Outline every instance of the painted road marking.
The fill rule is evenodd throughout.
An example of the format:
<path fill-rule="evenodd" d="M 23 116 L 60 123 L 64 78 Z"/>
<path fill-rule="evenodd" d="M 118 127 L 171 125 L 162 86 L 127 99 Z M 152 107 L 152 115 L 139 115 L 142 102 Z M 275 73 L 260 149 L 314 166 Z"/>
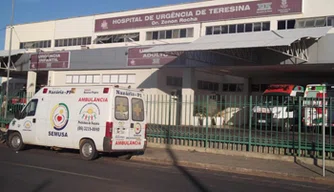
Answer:
<path fill-rule="evenodd" d="M 59 170 L 47 168 L 38 166 L 28 165 L 16 163 L 12 163 L 4 161 L 0 161 L 0 163 L 9 165 L 22 167 L 36 169 L 47 171 L 58 173 L 61 173 L 71 175 L 83 177 L 91 178 L 99 180 L 108 181 L 110 181 L 114 182 L 119 180 L 110 179 L 96 176 L 83 174 L 72 172 Z"/>

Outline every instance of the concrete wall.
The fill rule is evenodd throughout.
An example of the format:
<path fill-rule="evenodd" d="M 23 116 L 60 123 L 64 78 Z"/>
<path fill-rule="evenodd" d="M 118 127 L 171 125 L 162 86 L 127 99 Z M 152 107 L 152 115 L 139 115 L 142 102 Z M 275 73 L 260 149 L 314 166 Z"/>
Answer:
<path fill-rule="evenodd" d="M 100 79 L 99 83 L 91 83 L 93 84 L 86 83 L 80 84 L 83 85 L 115 85 L 115 84 L 108 83 L 108 84 L 102 82 L 103 76 L 104 75 L 116 75 L 114 74 L 120 75 L 124 74 L 125 75 L 132 74 L 130 75 L 135 75 L 135 79 L 134 83 L 121 84 L 117 83 L 117 85 L 123 86 L 127 87 L 130 86 L 133 88 L 145 88 L 143 89 L 149 88 L 151 88 L 146 91 L 151 94 L 155 94 L 157 93 L 155 89 L 153 89 L 157 87 L 157 79 L 153 79 L 152 76 L 153 73 L 156 72 L 156 69 L 138 69 L 134 70 L 105 70 L 83 71 L 49 71 L 48 84 L 51 86 L 67 86 L 74 85 L 72 86 L 81 85 L 79 84 L 72 84 L 66 83 L 66 76 L 69 75 L 96 75 L 100 76 Z"/>
<path fill-rule="evenodd" d="M 20 47 L 20 42 L 40 41 L 45 40 L 51 40 L 52 46 L 53 46 L 54 41 L 55 25 L 56 21 L 44 21 L 46 22 L 41 22 L 30 24 L 26 24 L 18 25 L 14 26 L 14 28 L 15 32 L 13 32 L 12 41 L 12 48 L 13 50 L 21 48 Z M 10 28 L 7 27 L 6 34 L 5 44 L 4 49 L 8 51 L 9 47 Z"/>
<path fill-rule="evenodd" d="M 54 32 L 54 36 L 53 34 L 54 39 L 63 39 L 71 37 L 79 37 L 92 36 L 94 32 L 94 24 L 93 17 L 91 16 L 87 16 L 85 17 L 81 17 L 69 19 L 60 20 L 56 20 L 54 25 L 55 27 Z"/>
<path fill-rule="evenodd" d="M 56 86 L 71 85 L 66 83 L 66 75 L 99 75 L 101 80 L 98 84 L 102 84 L 102 75 L 123 74 L 135 74 L 135 83 L 127 84 L 119 84 L 122 86 L 127 86 L 131 85 L 132 88 L 141 88 L 149 90 L 155 90 L 150 92 L 152 94 L 163 95 L 167 95 L 171 94 L 171 92 L 182 89 L 182 87 L 167 85 L 167 76 L 178 77 L 184 78 L 184 68 L 162 68 L 158 69 L 135 69 L 95 70 L 82 70 L 60 71 L 49 71 L 49 85 Z M 214 71 L 197 69 L 194 74 L 193 81 L 195 81 L 190 89 L 194 89 L 195 95 L 204 95 L 213 94 L 214 91 L 198 89 L 197 84 L 199 80 L 203 81 L 207 81 L 215 83 L 219 83 L 219 90 L 214 92 L 223 95 L 230 96 L 241 96 L 246 94 L 246 87 L 247 85 L 245 79 L 240 77 L 237 77 L 216 73 Z M 229 84 L 227 83 L 244 84 L 244 92 L 222 92 L 222 84 Z M 97 85 L 95 84 L 85 84 L 86 85 Z"/>

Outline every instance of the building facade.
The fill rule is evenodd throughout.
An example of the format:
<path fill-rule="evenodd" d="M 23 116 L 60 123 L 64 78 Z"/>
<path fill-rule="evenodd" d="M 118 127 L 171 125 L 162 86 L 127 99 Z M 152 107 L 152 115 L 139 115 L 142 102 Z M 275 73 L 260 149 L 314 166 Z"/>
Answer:
<path fill-rule="evenodd" d="M 152 8 L 94 15 L 15 25 L 11 48 L 22 55 L 15 60 L 16 73 L 23 72 L 27 79 L 27 91 L 33 92 L 37 84 L 60 85 L 92 85 L 115 84 L 146 89 L 149 94 L 175 94 L 179 96 L 207 94 L 234 95 L 260 95 L 270 83 L 293 83 L 304 84 L 319 81 L 331 81 L 331 78 L 319 79 L 324 71 L 319 71 L 319 67 L 311 68 L 316 64 L 329 66 L 334 63 L 334 56 L 331 52 L 334 47 L 334 30 L 330 28 L 312 42 L 307 42 L 302 51 L 307 52 L 307 58 L 300 58 L 301 53 L 289 53 L 290 49 L 283 52 L 275 54 L 279 49 L 272 51 L 256 49 L 258 60 L 254 63 L 242 60 L 235 56 L 246 52 L 218 55 L 210 55 L 214 52 L 204 51 L 193 53 L 191 58 L 185 54 L 150 53 L 144 51 L 159 46 L 170 46 L 190 43 L 207 36 L 234 38 L 239 38 L 240 42 L 228 42 L 233 45 L 241 42 L 244 37 L 245 42 L 271 32 L 279 36 L 279 32 L 330 27 L 334 26 L 334 0 L 216 0 L 210 1 L 173 5 Z M 303 60 L 302 64 L 311 64 L 304 68 L 297 68 L 290 62 L 291 58 Z M 6 32 L 5 50 L 9 49 L 9 27 Z M 287 72 L 283 70 L 295 70 L 298 75 L 294 76 L 283 76 Z M 284 64 L 290 64 L 289 68 L 278 68 Z M 315 71 L 318 75 L 312 76 L 306 75 Z"/>

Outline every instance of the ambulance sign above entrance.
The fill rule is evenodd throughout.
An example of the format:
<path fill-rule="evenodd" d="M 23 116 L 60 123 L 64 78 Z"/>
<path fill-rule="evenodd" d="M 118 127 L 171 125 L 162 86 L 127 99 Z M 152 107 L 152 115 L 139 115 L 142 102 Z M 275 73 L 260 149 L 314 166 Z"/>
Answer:
<path fill-rule="evenodd" d="M 160 53 L 142 53 L 143 50 L 151 48 L 152 47 L 146 47 L 142 48 L 129 48 L 128 51 L 128 66 L 151 66 L 158 65 L 175 64 L 173 65 L 180 63 L 176 61 L 177 59 L 177 57 L 175 56 L 171 56 L 166 54 Z"/>
<path fill-rule="evenodd" d="M 103 18 L 95 20 L 95 32 L 99 32 L 115 30 L 120 30 L 137 28 L 154 27 L 186 24 L 203 22 L 216 21 L 254 17 L 260 17 L 278 15 L 302 13 L 302 0 L 260 0 L 258 1 L 251 1 L 238 3 L 218 5 L 212 6 L 200 7 L 189 9 L 176 10 L 170 11 L 150 13 L 119 17 Z"/>
<path fill-rule="evenodd" d="M 42 52 L 40 53 L 31 55 L 30 64 L 30 70 L 47 70 L 54 69 L 52 70 L 59 69 L 68 69 L 70 66 L 70 52 Z"/>

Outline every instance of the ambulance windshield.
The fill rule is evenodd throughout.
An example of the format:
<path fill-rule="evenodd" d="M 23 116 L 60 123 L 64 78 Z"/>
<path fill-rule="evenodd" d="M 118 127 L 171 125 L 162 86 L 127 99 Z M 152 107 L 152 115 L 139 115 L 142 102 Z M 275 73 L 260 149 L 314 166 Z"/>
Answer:
<path fill-rule="evenodd" d="M 310 85 L 308 86 L 307 86 L 304 97 L 307 98 L 317 98 L 318 93 L 320 93 L 324 91 L 325 89 L 325 87 L 321 85 Z"/>
<path fill-rule="evenodd" d="M 309 91 L 305 94 L 305 98 L 316 98 L 317 97 L 317 93 L 319 93 L 319 91 Z"/>
<path fill-rule="evenodd" d="M 268 105 L 283 105 L 287 103 L 289 99 L 289 94 L 281 93 L 267 93 L 263 95 L 262 103 Z"/>

